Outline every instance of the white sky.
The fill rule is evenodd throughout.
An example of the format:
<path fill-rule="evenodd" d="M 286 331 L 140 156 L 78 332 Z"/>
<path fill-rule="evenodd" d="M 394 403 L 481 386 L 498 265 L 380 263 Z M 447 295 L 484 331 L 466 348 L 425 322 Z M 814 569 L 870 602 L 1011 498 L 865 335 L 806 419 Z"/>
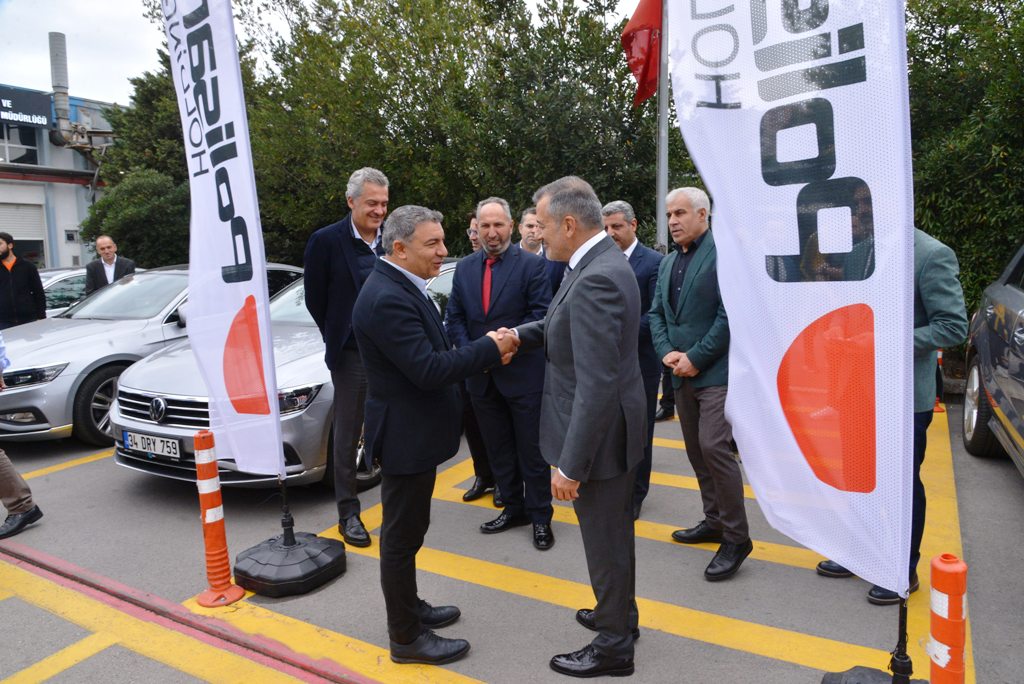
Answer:
<path fill-rule="evenodd" d="M 69 95 L 127 105 L 133 89 L 127 79 L 158 68 L 157 50 L 162 44 L 162 30 L 144 18 L 141 0 L 101 0 L 97 2 L 82 0 L 0 0 L 0 83 L 47 92 L 52 90 L 48 50 L 48 32 L 64 32 L 68 41 Z M 618 12 L 621 17 L 632 14 L 639 0 L 619 0 Z"/>

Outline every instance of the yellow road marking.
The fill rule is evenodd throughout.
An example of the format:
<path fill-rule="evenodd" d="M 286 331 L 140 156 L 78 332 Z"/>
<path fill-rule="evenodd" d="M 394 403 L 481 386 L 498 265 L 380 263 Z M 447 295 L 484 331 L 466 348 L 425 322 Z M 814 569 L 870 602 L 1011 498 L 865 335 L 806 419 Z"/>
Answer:
<path fill-rule="evenodd" d="M 0 562 L 0 591 L 8 591 L 26 602 L 90 631 L 111 635 L 122 646 L 139 654 L 206 681 L 226 681 L 292 682 L 298 680 L 236 654 L 178 632 L 127 614 L 90 597 L 5 562 Z"/>
<path fill-rule="evenodd" d="M 691 476 L 676 475 L 658 472 L 652 472 L 650 482 L 652 484 L 696 491 L 699 491 L 699 485 L 697 479 Z M 752 489 L 749 485 L 744 485 L 744 497 L 756 501 L 756 497 Z"/>
<path fill-rule="evenodd" d="M 1 681 L 0 684 L 35 684 L 51 678 L 67 670 L 119 642 L 116 638 L 103 632 L 92 634 L 69 646 L 45 658 Z"/>
<path fill-rule="evenodd" d="M 83 465 L 111 457 L 114 452 L 113 448 L 92 455 L 72 460 L 51 466 L 35 470 L 25 474 L 22 477 L 27 480 Z"/>
<path fill-rule="evenodd" d="M 675 449 L 685 450 L 685 444 L 683 440 L 662 438 L 656 437 L 653 440 L 653 446 Z"/>
<path fill-rule="evenodd" d="M 383 682 L 394 683 L 437 683 L 466 684 L 480 681 L 436 666 L 396 664 L 391 661 L 387 649 L 263 608 L 248 601 L 241 601 L 226 607 L 203 608 L 192 598 L 182 604 L 196 614 L 212 616 L 245 632 L 281 642 L 294 651 L 315 659 L 337 662 L 346 668 Z M 383 625 L 383 616 L 378 617 Z"/>
<path fill-rule="evenodd" d="M 14 595 L 10 592 L 0 589 L 0 601 L 10 598 Z"/>

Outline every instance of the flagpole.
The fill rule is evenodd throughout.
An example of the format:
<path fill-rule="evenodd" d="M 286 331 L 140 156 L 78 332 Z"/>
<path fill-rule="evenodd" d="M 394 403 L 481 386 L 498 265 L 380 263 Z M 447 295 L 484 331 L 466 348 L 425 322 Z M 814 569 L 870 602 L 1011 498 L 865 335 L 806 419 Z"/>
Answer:
<path fill-rule="evenodd" d="M 660 58 L 658 76 L 658 122 L 657 145 L 657 182 L 656 215 L 657 219 L 656 246 L 661 253 L 668 253 L 668 239 L 666 201 L 668 190 L 668 43 L 667 38 L 668 16 L 668 2 L 662 2 L 661 13 Z"/>

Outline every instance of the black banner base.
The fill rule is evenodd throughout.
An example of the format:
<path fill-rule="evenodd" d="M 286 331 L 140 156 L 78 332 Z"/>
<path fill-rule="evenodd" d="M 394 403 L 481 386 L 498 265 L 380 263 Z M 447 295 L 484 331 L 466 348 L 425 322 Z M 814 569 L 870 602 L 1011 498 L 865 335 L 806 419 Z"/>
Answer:
<path fill-rule="evenodd" d="M 346 568 L 345 546 L 341 541 L 319 537 L 310 533 L 296 532 L 290 545 L 284 534 L 267 540 L 240 553 L 235 560 L 234 580 L 239 586 L 263 596 L 279 597 L 303 594 L 313 590 L 345 572 Z"/>
<path fill-rule="evenodd" d="M 822 684 L 890 684 L 893 680 L 893 673 L 859 666 L 842 673 L 827 673 L 822 680 Z M 927 680 L 915 679 L 909 681 L 913 684 L 928 684 Z"/>

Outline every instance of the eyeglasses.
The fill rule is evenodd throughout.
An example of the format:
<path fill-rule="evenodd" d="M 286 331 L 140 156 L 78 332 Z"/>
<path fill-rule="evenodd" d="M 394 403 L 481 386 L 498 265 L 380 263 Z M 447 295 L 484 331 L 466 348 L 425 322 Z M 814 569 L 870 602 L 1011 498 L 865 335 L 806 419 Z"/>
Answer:
<path fill-rule="evenodd" d="M 478 236 L 479 232 L 477 229 L 467 229 L 465 234 L 469 237 L 473 237 Z"/>

